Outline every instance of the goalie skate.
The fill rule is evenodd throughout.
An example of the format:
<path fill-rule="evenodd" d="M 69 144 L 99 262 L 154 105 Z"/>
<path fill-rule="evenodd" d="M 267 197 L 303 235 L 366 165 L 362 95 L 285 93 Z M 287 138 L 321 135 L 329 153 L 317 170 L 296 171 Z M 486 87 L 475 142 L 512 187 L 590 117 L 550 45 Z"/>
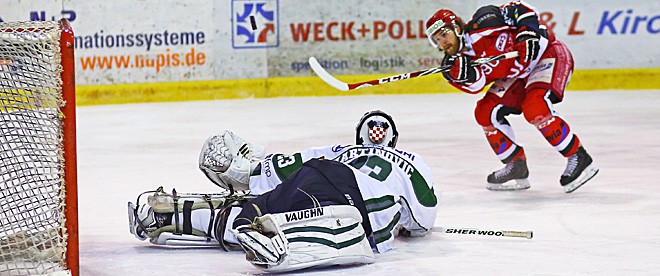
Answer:
<path fill-rule="evenodd" d="M 530 184 L 527 178 L 529 174 L 525 160 L 519 159 L 506 164 L 505 167 L 490 174 L 487 179 L 487 189 L 495 191 L 502 191 L 521 190 L 530 188 Z"/>
<path fill-rule="evenodd" d="M 129 232 L 134 235 L 137 239 L 141 240 L 145 240 L 147 237 L 146 233 L 146 229 L 142 224 L 142 223 L 138 221 L 137 216 L 137 212 L 135 206 L 132 202 L 128 202 L 128 210 L 129 228 Z"/>

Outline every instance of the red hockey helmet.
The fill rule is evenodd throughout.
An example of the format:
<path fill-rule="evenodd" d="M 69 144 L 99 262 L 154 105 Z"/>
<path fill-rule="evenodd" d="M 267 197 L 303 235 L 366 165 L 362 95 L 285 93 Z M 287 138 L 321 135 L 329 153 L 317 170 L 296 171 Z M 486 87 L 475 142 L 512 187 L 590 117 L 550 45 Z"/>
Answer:
<path fill-rule="evenodd" d="M 426 34 L 429 40 L 433 47 L 438 47 L 437 43 L 433 40 L 432 36 L 437 32 L 443 28 L 449 28 L 451 27 L 459 38 L 460 41 L 461 37 L 457 30 L 459 19 L 452 11 L 445 9 L 440 9 L 431 16 L 426 23 Z"/>

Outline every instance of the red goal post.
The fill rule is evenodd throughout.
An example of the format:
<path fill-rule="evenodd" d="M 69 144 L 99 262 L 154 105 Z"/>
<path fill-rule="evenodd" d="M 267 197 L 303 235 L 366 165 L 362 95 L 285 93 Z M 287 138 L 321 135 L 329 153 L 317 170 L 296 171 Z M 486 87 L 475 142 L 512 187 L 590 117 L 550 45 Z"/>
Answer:
<path fill-rule="evenodd" d="M 58 21 L 0 22 L 0 230 L 0 275 L 42 275 L 64 273 L 79 274 L 76 141 L 75 78 L 74 53 L 74 35 L 68 21 L 62 19 Z"/>

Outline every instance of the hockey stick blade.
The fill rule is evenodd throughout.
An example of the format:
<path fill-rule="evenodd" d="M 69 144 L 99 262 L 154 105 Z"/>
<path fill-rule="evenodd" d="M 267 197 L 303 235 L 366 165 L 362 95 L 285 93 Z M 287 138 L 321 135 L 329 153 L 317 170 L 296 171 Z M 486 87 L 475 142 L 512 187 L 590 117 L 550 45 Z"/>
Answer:
<path fill-rule="evenodd" d="M 330 74 L 323 68 L 315 57 L 310 57 L 308 62 L 309 62 L 311 68 L 317 76 L 319 76 L 323 81 L 337 89 L 342 91 L 346 91 L 389 83 L 397 81 L 430 75 L 448 71 L 452 67 L 448 66 L 440 66 L 418 71 L 410 72 L 367 81 L 354 83 L 346 83 L 339 80 Z M 475 60 L 470 64 L 477 65 L 499 60 L 513 58 L 518 56 L 518 53 L 514 51 L 491 57 L 480 58 Z"/>
<path fill-rule="evenodd" d="M 309 61 L 310 66 L 316 75 L 320 77 L 324 81 L 335 88 L 342 91 L 349 91 L 349 86 L 345 83 L 340 81 L 331 75 L 323 68 L 315 57 L 310 57 L 308 63 Z"/>

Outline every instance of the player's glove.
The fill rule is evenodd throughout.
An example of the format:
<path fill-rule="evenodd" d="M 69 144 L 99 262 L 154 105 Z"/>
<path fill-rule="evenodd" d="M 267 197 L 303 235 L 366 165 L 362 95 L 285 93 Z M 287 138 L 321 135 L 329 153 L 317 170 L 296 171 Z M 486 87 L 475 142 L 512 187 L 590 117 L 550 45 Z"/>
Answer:
<path fill-rule="evenodd" d="M 522 28 L 518 33 L 516 37 L 516 43 L 514 47 L 518 52 L 518 61 L 523 67 L 527 67 L 530 63 L 538 57 L 540 50 L 540 34 L 536 31 L 525 28 Z"/>
<path fill-rule="evenodd" d="M 476 81 L 478 76 L 477 69 L 474 65 L 471 64 L 472 58 L 468 56 L 457 56 L 445 55 L 442 62 L 442 67 L 451 67 L 448 71 L 443 72 L 443 75 L 446 80 L 460 84 L 465 83 L 472 83 Z"/>

